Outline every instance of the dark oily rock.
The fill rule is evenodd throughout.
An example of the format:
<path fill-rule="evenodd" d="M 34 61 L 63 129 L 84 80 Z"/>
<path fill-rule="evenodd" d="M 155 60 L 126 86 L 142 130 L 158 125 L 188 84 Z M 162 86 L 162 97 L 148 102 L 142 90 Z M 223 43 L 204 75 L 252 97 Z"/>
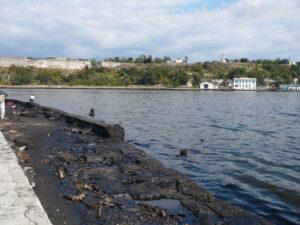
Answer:
<path fill-rule="evenodd" d="M 178 172 L 163 166 L 163 164 L 136 147 L 123 141 L 122 129 L 117 126 L 89 121 L 55 110 L 43 108 L 34 104 L 29 105 L 16 103 L 17 107 L 37 116 L 29 117 L 19 117 L 11 113 L 7 113 L 7 122 L 12 124 L 1 127 L 8 141 L 14 141 L 16 154 L 22 166 L 26 166 L 34 168 L 35 175 L 34 180 L 37 186 L 37 195 L 45 208 L 51 220 L 58 224 L 66 223 L 75 225 L 86 224 L 205 224 L 213 225 L 218 224 L 256 224 L 260 225 L 269 224 L 266 220 L 262 218 L 218 200 L 190 179 Z M 174 211 L 166 205 L 149 206 L 149 201 L 169 202 L 165 200 L 175 200 L 181 206 L 180 210 Z M 22 157 L 22 153 L 26 153 L 27 160 L 26 165 Z M 19 152 L 18 147 L 27 146 L 26 150 Z M 20 134 L 17 138 L 14 133 L 10 133 L 9 130 L 13 130 Z M 139 201 L 148 201 L 143 205 L 139 205 Z M 48 114 L 54 119 L 49 120 Z M 113 129 L 117 129 L 115 135 Z"/>

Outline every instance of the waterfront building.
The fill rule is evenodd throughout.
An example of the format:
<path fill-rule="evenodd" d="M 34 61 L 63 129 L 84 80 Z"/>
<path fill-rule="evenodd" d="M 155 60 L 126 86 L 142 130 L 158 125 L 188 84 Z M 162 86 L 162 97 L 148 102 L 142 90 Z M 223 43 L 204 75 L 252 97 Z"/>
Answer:
<path fill-rule="evenodd" d="M 255 78 L 234 78 L 233 85 L 233 89 L 238 90 L 256 90 L 257 86 L 257 79 Z"/>
<path fill-rule="evenodd" d="M 215 84 L 210 82 L 202 82 L 200 85 L 200 89 L 203 90 L 211 90 L 218 89 L 218 85 Z"/>
<path fill-rule="evenodd" d="M 223 79 L 214 79 L 210 81 L 214 84 L 214 89 L 218 89 L 222 87 L 225 87 L 226 86 Z"/>
<path fill-rule="evenodd" d="M 296 92 L 300 91 L 300 84 L 288 84 L 286 85 L 280 85 L 279 89 L 281 90 L 279 91 L 298 91 Z"/>
<path fill-rule="evenodd" d="M 213 79 L 212 81 L 213 83 L 222 84 L 224 81 L 224 79 Z"/>

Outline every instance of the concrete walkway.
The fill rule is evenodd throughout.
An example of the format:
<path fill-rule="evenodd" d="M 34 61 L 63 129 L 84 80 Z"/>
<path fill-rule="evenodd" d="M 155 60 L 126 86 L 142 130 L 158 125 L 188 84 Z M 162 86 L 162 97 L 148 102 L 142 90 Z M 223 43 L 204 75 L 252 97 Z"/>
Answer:
<path fill-rule="evenodd" d="M 51 225 L 51 223 L 39 200 L 35 194 L 30 184 L 21 167 L 18 163 L 18 161 L 14 153 L 11 148 L 8 144 L 1 131 L 0 132 L 0 225 Z"/>

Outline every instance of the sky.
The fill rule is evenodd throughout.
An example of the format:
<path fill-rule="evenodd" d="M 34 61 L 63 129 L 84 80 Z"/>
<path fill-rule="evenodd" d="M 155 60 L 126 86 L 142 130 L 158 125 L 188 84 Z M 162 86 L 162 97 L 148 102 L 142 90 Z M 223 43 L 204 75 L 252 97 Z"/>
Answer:
<path fill-rule="evenodd" d="M 223 51 L 227 58 L 232 59 L 246 57 L 250 59 L 264 58 L 263 59 L 287 58 L 300 61 L 300 0 L 153 0 L 149 1 L 141 0 L 13 0 L 0 0 L 0 55 L 7 56 L 50 57 L 94 58 L 99 60 L 109 57 L 123 56 L 134 57 L 140 54 L 149 54 L 160 57 L 167 56 L 174 58 L 182 58 L 186 55 L 192 61 L 219 60 Z"/>

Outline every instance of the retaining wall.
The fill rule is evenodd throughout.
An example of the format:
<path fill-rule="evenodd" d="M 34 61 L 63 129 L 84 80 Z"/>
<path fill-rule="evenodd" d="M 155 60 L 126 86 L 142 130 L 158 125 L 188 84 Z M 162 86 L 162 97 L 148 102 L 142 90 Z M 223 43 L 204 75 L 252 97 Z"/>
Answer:
<path fill-rule="evenodd" d="M 0 67 L 9 67 L 13 65 L 20 66 L 31 66 L 39 68 L 48 68 L 57 69 L 74 70 L 78 70 L 82 69 L 87 66 L 91 68 L 91 62 L 87 60 L 68 59 L 62 58 L 63 59 L 58 58 L 48 59 L 33 59 L 29 58 L 13 57 L 0 57 Z"/>

